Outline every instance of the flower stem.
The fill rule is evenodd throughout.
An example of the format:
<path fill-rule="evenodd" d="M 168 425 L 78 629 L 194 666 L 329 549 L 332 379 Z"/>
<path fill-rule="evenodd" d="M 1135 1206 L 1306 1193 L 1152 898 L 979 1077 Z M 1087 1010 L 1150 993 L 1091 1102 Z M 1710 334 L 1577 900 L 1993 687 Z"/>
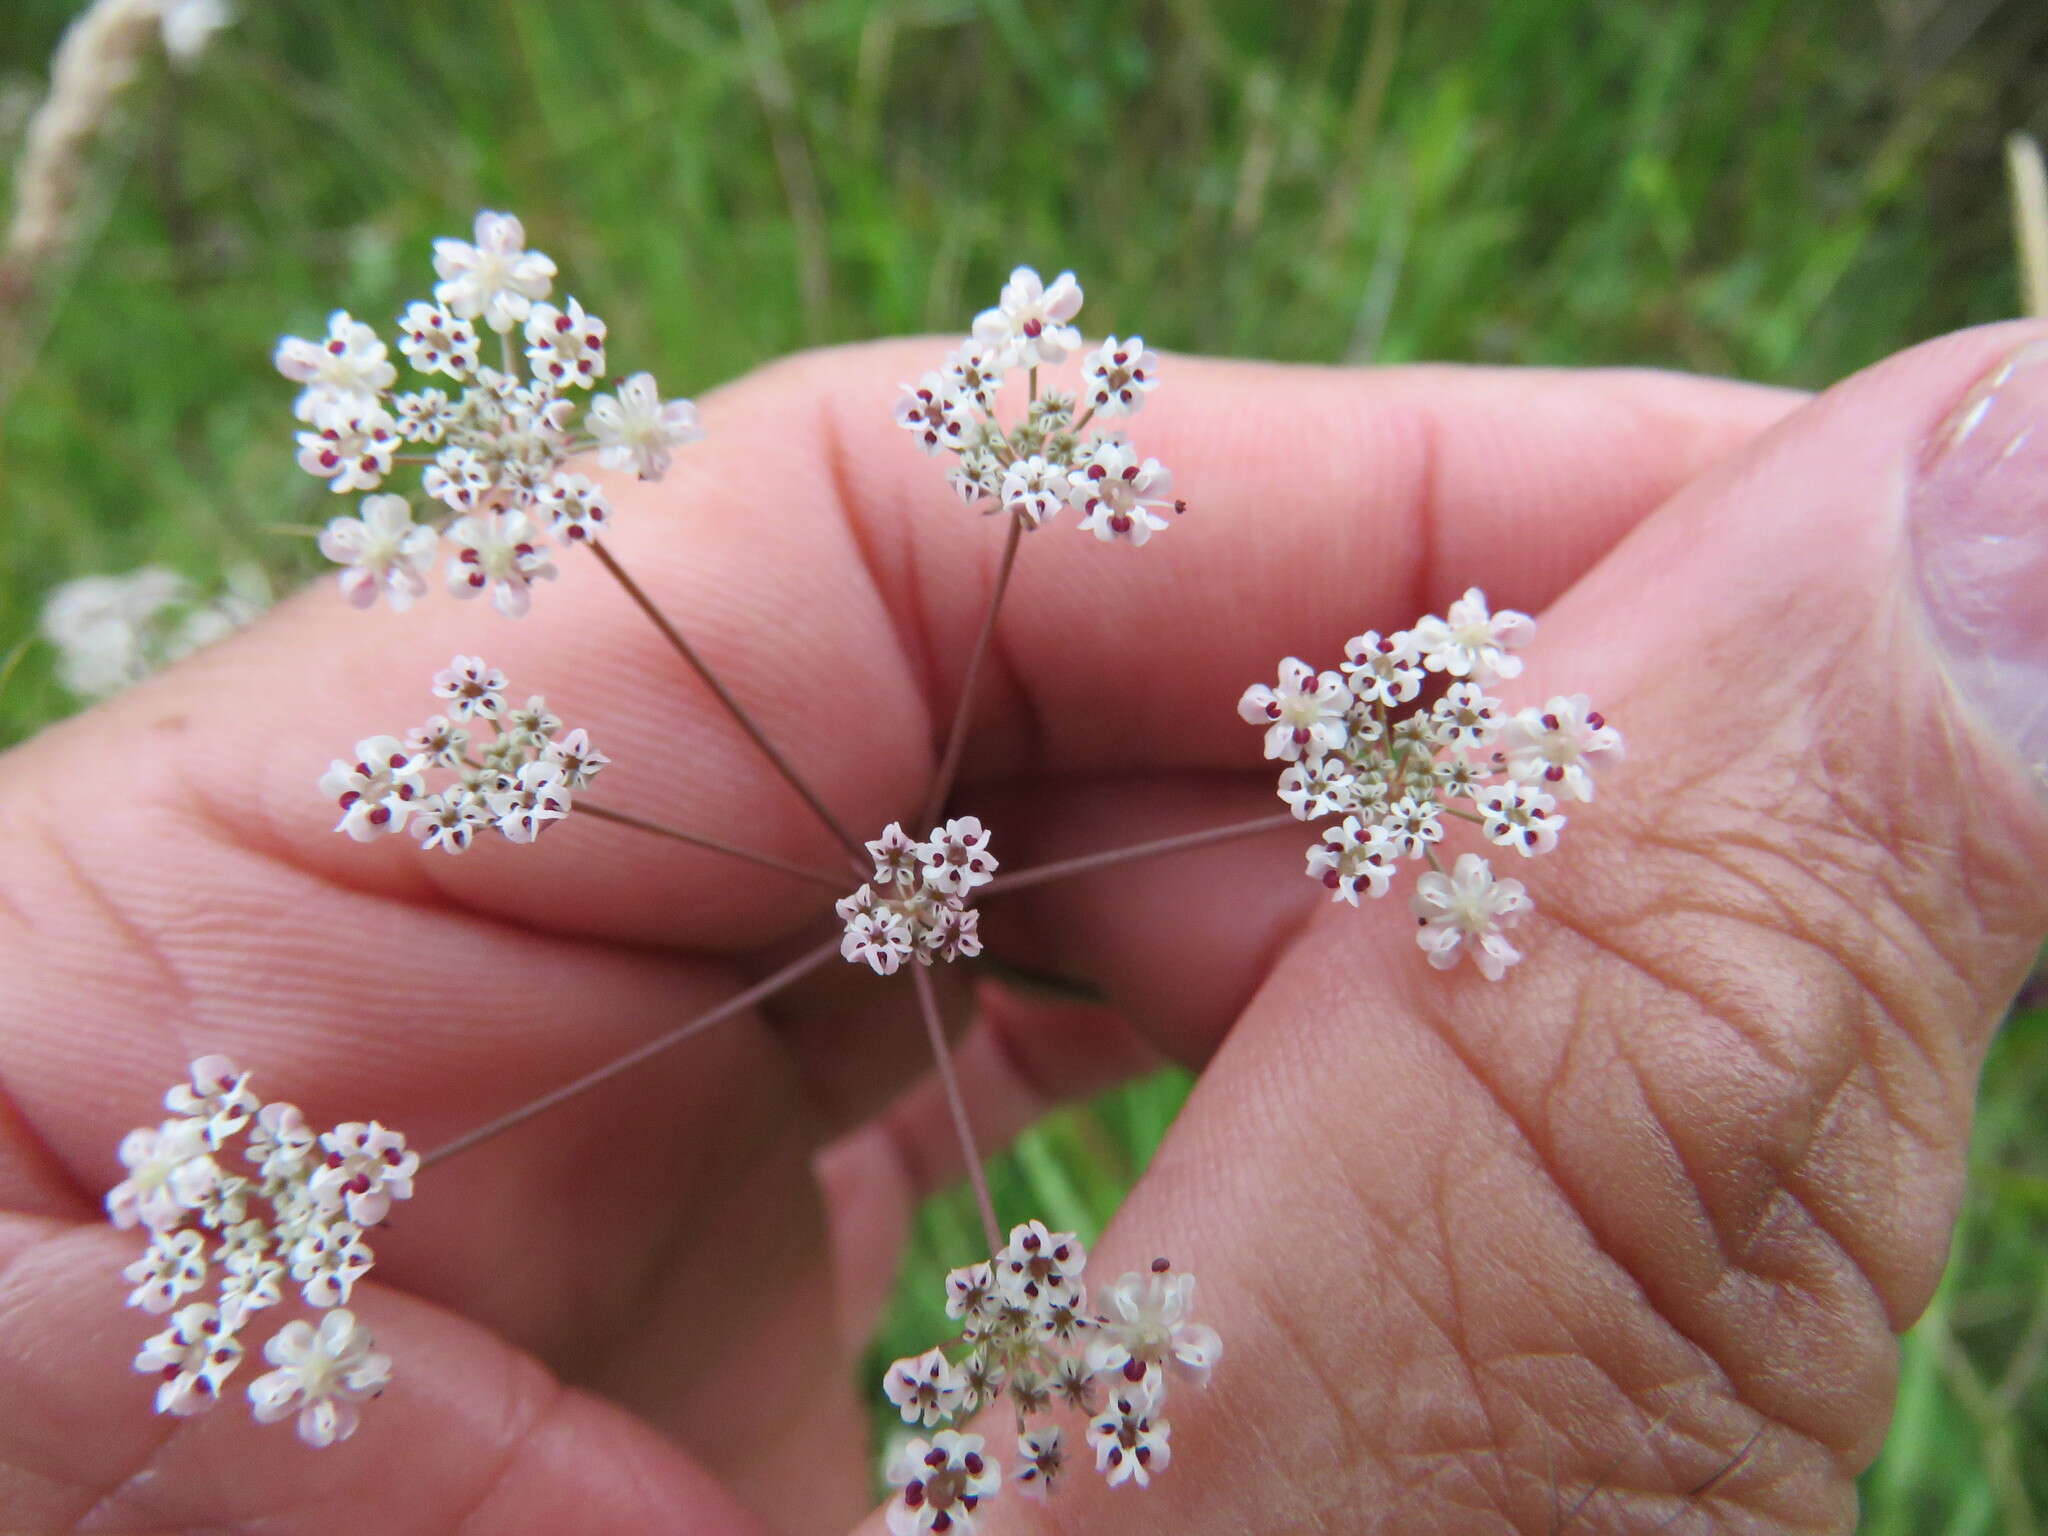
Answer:
<path fill-rule="evenodd" d="M 701 656 L 602 543 L 590 543 L 590 550 L 682 658 L 687 662 L 782 777 L 795 790 L 846 850 L 856 868 L 864 873 L 870 868 L 861 844 L 857 842 L 763 732 L 742 705 L 709 668 Z"/>
<path fill-rule="evenodd" d="M 814 869 L 773 855 L 739 846 L 713 837 L 688 832 L 668 825 L 579 800 L 574 801 L 574 809 L 599 819 L 714 851 L 821 885 L 843 894 L 847 883 L 843 875 Z"/>
<path fill-rule="evenodd" d="M 965 1161 L 968 1177 L 974 1192 L 991 1256 L 1003 1247 L 1002 1233 L 996 1218 L 983 1164 L 974 1136 L 948 1042 L 945 1036 L 929 967 L 913 962 L 911 967 L 922 1017 Z"/>
<path fill-rule="evenodd" d="M 1063 860 L 996 876 L 975 894 L 980 898 L 1002 895 L 1066 877 L 1153 857 L 1206 846 L 1298 824 L 1298 820 L 1289 811 L 1268 816 Z"/>
<path fill-rule="evenodd" d="M 715 1007 L 605 1065 L 551 1091 L 425 1154 L 420 1161 L 424 1168 L 476 1146 L 644 1062 L 697 1033 L 719 1023 L 775 995 L 827 961 L 838 952 L 840 941 L 837 936 Z"/>
<path fill-rule="evenodd" d="M 982 667 L 991 646 L 997 617 L 1011 578 L 1025 526 L 1023 516 L 1014 513 L 985 615 L 969 660 L 956 710 L 933 786 L 918 824 L 920 829 L 932 825 L 944 807 L 958 773 Z"/>

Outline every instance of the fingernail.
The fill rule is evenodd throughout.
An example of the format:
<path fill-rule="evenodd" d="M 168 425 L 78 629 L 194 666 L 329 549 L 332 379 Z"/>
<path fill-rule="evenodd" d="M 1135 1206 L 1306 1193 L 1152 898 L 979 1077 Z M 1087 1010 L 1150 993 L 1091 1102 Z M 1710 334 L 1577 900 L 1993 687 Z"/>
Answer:
<path fill-rule="evenodd" d="M 2020 347 L 1979 382 L 1929 442 L 1909 504 L 1909 533 L 1920 596 L 1953 680 L 1961 692 L 2048 783 L 2048 675 L 2048 339 Z"/>

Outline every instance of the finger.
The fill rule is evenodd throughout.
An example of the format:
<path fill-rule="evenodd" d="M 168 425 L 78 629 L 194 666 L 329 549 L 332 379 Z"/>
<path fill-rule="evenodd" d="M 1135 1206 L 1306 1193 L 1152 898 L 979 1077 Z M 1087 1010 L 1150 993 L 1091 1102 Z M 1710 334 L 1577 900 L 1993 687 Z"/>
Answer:
<path fill-rule="evenodd" d="M 0 1349 L 10 1365 L 0 1376 L 0 1501 L 13 1531 L 253 1528 L 317 1536 L 345 1528 L 437 1536 L 459 1530 L 767 1533 L 770 1528 L 708 1474 L 624 1411 L 562 1385 L 479 1329 L 400 1295 L 366 1287 L 355 1308 L 404 1385 L 362 1408 L 361 1427 L 346 1447 L 316 1450 L 297 1441 L 292 1422 L 252 1430 L 244 1387 L 271 1367 L 260 1355 L 242 1360 L 215 1409 L 192 1419 L 162 1418 L 149 1412 L 150 1382 L 129 1370 L 137 1339 L 105 1325 L 105 1305 L 124 1242 L 111 1232 L 8 1217 L 0 1226 Z"/>
<path fill-rule="evenodd" d="M 1522 867 L 1537 914 L 1515 934 L 1529 958 L 1501 983 L 1420 966 L 1403 913 L 1328 906 L 1291 945 L 1216 1058 L 1088 1273 L 1097 1284 L 1159 1251 L 1201 1274 L 1202 1309 L 1230 1343 L 1209 1394 L 1175 1388 L 1171 1470 L 1141 1498 L 1076 1476 L 1063 1527 L 1144 1531 L 1543 1528 L 1561 1506 L 1599 1512 L 1589 1528 L 1848 1529 L 1857 1471 L 1877 1452 L 1889 1406 L 1896 1341 L 1937 1280 L 1961 1182 L 1972 1083 L 1986 1037 L 2048 928 L 2048 817 L 2021 754 L 2041 751 L 2039 716 L 1999 706 L 2021 678 L 2042 679 L 2043 376 L 2005 363 L 2037 330 L 2002 328 L 1932 343 L 1848 382 L 1678 497 L 1553 606 L 1516 692 L 1588 691 L 1628 733 L 1630 750 L 1552 856 Z M 986 1522 L 998 1532 L 1033 1526 L 1007 1499 Z"/>

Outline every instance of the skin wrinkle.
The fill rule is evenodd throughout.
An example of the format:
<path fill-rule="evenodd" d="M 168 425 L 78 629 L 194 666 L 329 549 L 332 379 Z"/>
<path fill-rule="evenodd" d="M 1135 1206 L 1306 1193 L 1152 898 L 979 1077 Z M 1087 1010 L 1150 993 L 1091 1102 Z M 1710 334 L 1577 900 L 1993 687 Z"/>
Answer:
<path fill-rule="evenodd" d="M 1757 1223 L 1746 1232 L 1728 1229 L 1705 1192 L 1707 1185 L 1692 1169 L 1672 1128 L 1670 1117 L 1656 1109 L 1656 1096 L 1650 1089 L 1656 1073 L 1629 1052 L 1626 1033 L 1618 1035 L 1619 1059 L 1628 1065 L 1645 1108 L 1650 1111 L 1688 1189 L 1698 1198 L 1702 1230 L 1713 1244 L 1723 1279 L 1700 1294 L 1701 1303 L 1713 1307 L 1713 1296 L 1730 1276 L 1747 1274 L 1766 1286 L 1766 1295 L 1775 1298 L 1791 1283 L 1745 1264 L 1743 1254 L 1756 1250 L 1782 1212 L 1780 1197 L 1791 1200 L 1805 1220 L 1809 1235 L 1818 1234 L 1889 1320 L 1895 1313 L 1846 1238 L 1824 1223 L 1790 1183 L 1811 1159 L 1819 1138 L 1811 1125 L 1816 1116 L 1801 1116 L 1809 1128 L 1787 1158 L 1771 1157 L 1772 1148 L 1759 1147 L 1752 1162 L 1769 1171 L 1769 1193 L 1748 1203 L 1758 1209 Z M 1664 1287 L 1653 1287 L 1629 1265 L 1624 1265 L 1660 1317 L 1677 1329 Z M 1741 1374 L 1730 1369 L 1730 1363 L 1685 1330 L 1677 1330 L 1721 1366 L 1737 1396 L 1744 1396 Z M 1728 1015 L 1708 1008 L 1681 990 L 1676 994 L 1754 1045 L 1747 1032 Z M 1814 1432 L 1787 1425 L 1846 1464 L 1853 1456 L 1854 1446 L 1834 1446 Z M 1846 1075 L 1821 1097 L 1821 1110 L 1851 1084 Z M 1804 1082 L 1811 1073 L 1787 1067 L 1786 1075 Z M 1625 959 L 1618 950 L 1589 934 L 1583 936 Z M 1581 1201 L 1560 1186 L 1575 1210 L 1582 1210 Z M 1553 910 L 1551 919 L 1569 928 L 1569 922 Z M 1844 1069 L 1853 1076 L 1853 1063 Z"/>
<path fill-rule="evenodd" d="M 89 1503 L 67 1523 L 73 1531 L 83 1530 L 112 1498 L 151 1469 L 196 1420 L 188 1418 L 152 1414 L 150 1427 L 155 1439 L 140 1461 L 127 1471 L 96 1489 L 78 1484 L 71 1484 Z M 4 1332 L 5 1318 L 13 1308 L 9 1295 L 18 1289 L 19 1273 L 28 1258 L 80 1235 L 82 1229 L 73 1226 L 41 1234 L 0 1268 L 0 1332 Z M 20 1219 L 9 1215 L 8 1221 Z"/>
<path fill-rule="evenodd" d="M 1439 1019 L 1433 1029 L 1468 1077 L 1492 1099 L 1496 1108 L 1519 1139 L 1541 1177 L 1560 1197 L 1588 1244 L 1627 1278 L 1644 1300 L 1648 1313 L 1705 1358 L 1716 1362 L 1738 1401 L 1761 1418 L 1784 1423 L 1782 1417 L 1751 1401 L 1741 1387 L 1743 1379 L 1717 1351 L 1679 1323 L 1671 1307 L 1658 1299 L 1664 1288 L 1650 1285 L 1647 1276 L 1615 1252 L 1594 1224 L 1583 1199 L 1548 1160 L 1529 1129 L 1504 1096 L 1463 1049 L 1453 1030 Z M 1846 1451 L 1828 1445 L 1824 1439 L 1787 1422 L 1786 1427 L 1839 1461 L 1846 1461 Z M 1851 1260 L 1850 1272 L 1869 1285 L 1868 1276 Z M 1697 1194 L 1702 1186 L 1688 1176 L 1686 1185 Z M 1426 1014 L 1419 1016 L 1426 1025 L 1430 1022 Z"/>

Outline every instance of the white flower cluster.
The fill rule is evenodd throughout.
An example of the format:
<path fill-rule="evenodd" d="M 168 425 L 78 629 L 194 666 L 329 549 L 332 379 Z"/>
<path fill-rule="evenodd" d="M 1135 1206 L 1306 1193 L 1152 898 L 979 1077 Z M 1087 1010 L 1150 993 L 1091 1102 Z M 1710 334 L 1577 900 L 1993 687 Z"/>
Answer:
<path fill-rule="evenodd" d="M 1241 718 L 1264 729 L 1266 758 L 1286 761 L 1277 792 L 1301 821 L 1340 817 L 1307 852 L 1307 872 L 1342 902 L 1387 895 L 1402 858 L 1427 860 L 1411 900 L 1419 944 L 1434 967 L 1449 970 L 1467 951 L 1484 977 L 1498 981 L 1522 957 L 1502 932 L 1532 908 L 1520 881 L 1496 878 L 1485 858 L 1466 852 L 1446 875 L 1436 855 L 1447 815 L 1477 824 L 1489 842 L 1528 857 L 1553 850 L 1566 821 L 1558 801 L 1593 799 L 1590 758 L 1605 753 L 1620 758 L 1623 740 L 1582 695 L 1552 697 L 1544 706 L 1511 713 L 1487 688 L 1521 673 L 1523 661 L 1513 653 L 1534 635 L 1534 620 L 1510 609 L 1490 613 L 1484 594 L 1474 587 L 1440 616 L 1384 636 L 1370 630 L 1348 641 L 1341 671 L 1317 671 L 1294 657 L 1282 662 L 1277 684 L 1249 687 L 1238 704 Z M 1440 696 L 1421 703 L 1426 676 L 1435 672 L 1450 681 Z"/>
<path fill-rule="evenodd" d="M 1169 524 L 1160 511 L 1182 512 L 1186 504 L 1172 498 L 1171 474 L 1153 458 L 1140 459 L 1121 434 L 1082 435 L 1094 420 L 1135 414 L 1157 382 L 1159 360 L 1140 337 L 1109 338 L 1083 359 L 1084 385 L 1081 397 L 1037 391 L 1038 366 L 1058 363 L 1084 343 L 1070 322 L 1082 305 L 1082 292 L 1071 273 L 1063 273 L 1048 287 L 1029 267 L 1018 267 L 1003 288 L 998 305 L 976 317 L 972 334 L 941 369 L 903 386 L 894 417 L 931 455 L 951 451 L 959 460 L 950 480 L 965 503 L 1012 515 L 1024 529 L 1035 529 L 1069 505 L 1081 514 L 1079 527 L 1103 541 L 1141 545 Z M 1023 421 L 1007 432 L 996 419 L 996 401 L 1007 373 L 1020 367 L 1029 370 L 1031 395 Z"/>
<path fill-rule="evenodd" d="M 191 1063 L 189 1082 L 170 1088 L 163 1101 L 173 1118 L 128 1133 L 118 1151 L 128 1176 L 105 1196 L 106 1209 L 116 1228 L 146 1227 L 150 1246 L 123 1274 L 132 1287 L 127 1304 L 170 1317 L 167 1329 L 148 1340 L 134 1360 L 135 1371 L 159 1375 L 156 1411 L 185 1417 L 210 1409 L 244 1354 L 239 1335 L 257 1313 L 281 1303 L 287 1275 L 308 1307 L 325 1312 L 317 1328 L 302 1319 L 285 1325 L 264 1347 L 274 1368 L 247 1388 L 256 1420 L 267 1424 L 295 1414 L 300 1438 L 323 1447 L 353 1434 L 362 1402 L 377 1395 L 390 1380 L 390 1362 L 344 1305 L 375 1259 L 363 1234 L 385 1220 L 393 1201 L 410 1198 L 419 1161 L 400 1134 L 373 1121 L 343 1123 L 317 1137 L 295 1105 L 261 1102 L 230 1058 L 210 1054 Z M 212 1261 L 221 1269 L 214 1301 L 186 1301 L 207 1286 Z M 225 1155 L 238 1137 L 251 1177 Z"/>
<path fill-rule="evenodd" d="M 448 708 L 400 738 L 382 734 L 357 742 L 354 761 L 335 759 L 320 781 L 321 792 L 335 797 L 342 813 L 335 829 L 361 842 L 411 829 L 423 848 L 465 853 L 477 832 L 493 826 L 511 843 L 532 843 L 547 825 L 569 814 L 574 798 L 609 762 L 581 728 L 561 734 L 562 722 L 537 694 L 516 708 L 509 703 L 506 675 L 477 657 L 459 656 L 433 679 L 433 692 Z M 441 790 L 429 792 L 425 777 L 431 769 L 449 771 L 455 776 Z M 472 750 L 472 733 L 462 722 L 488 725 L 493 737 Z"/>
<path fill-rule="evenodd" d="M 835 905 L 845 927 L 841 955 L 850 962 L 865 962 L 879 975 L 891 975 L 909 958 L 928 966 L 935 958 L 951 961 L 981 953 L 977 911 L 966 903 L 970 892 L 992 879 L 999 863 L 988 851 L 989 834 L 975 817 L 960 817 L 933 829 L 925 842 L 912 841 L 897 822 L 888 824 L 880 838 L 865 845 L 874 861 L 875 878 Z"/>
<path fill-rule="evenodd" d="M 1092 1313 L 1083 1277 L 1088 1255 L 1072 1233 L 1052 1233 L 1036 1219 L 1012 1228 L 1008 1244 L 989 1261 L 955 1270 L 947 1278 L 947 1315 L 961 1321 L 963 1353 L 956 1362 L 941 1348 L 891 1364 L 883 1388 L 907 1425 L 924 1427 L 961 1422 L 1007 1396 L 1015 1409 L 1019 1430 L 1016 1484 L 1035 1494 L 1047 1493 L 1065 1470 L 1062 1427 L 1033 1420 L 1058 1404 L 1086 1416 L 1097 1471 L 1114 1487 L 1130 1481 L 1144 1487 L 1171 1462 L 1170 1426 L 1164 1416 L 1170 1372 L 1202 1386 L 1221 1357 L 1222 1342 L 1214 1329 L 1191 1320 L 1195 1278 L 1157 1259 L 1148 1274 L 1128 1273 L 1108 1288 L 1108 1307 Z M 1001 1487 L 1002 1467 L 978 1435 L 947 1428 L 907 1442 L 893 1458 L 887 1475 L 898 1491 L 887 1515 L 893 1536 L 973 1532 L 975 1507 Z"/>
<path fill-rule="evenodd" d="M 40 633 L 57 651 L 56 677 L 68 691 L 85 700 L 108 696 L 249 622 L 271 603 L 269 584 L 259 569 L 248 565 L 229 570 L 225 590 L 209 599 L 177 572 L 149 565 L 122 575 L 78 577 L 51 590 L 40 615 Z"/>
<path fill-rule="evenodd" d="M 519 219 L 487 210 L 477 215 L 474 243 L 442 238 L 434 244 L 435 298 L 413 302 L 397 322 L 400 348 L 417 373 L 449 384 L 399 393 L 386 345 L 369 325 L 337 310 L 323 339 L 283 338 L 275 355 L 277 370 L 303 387 L 297 401 L 299 464 L 338 492 L 376 491 L 399 463 L 423 464 L 422 489 L 433 505 L 423 524 L 406 496 L 387 493 L 364 497 L 358 515 L 335 517 L 320 535 L 321 552 L 339 565 L 340 590 L 354 606 L 370 607 L 381 593 L 399 610 L 423 594 L 444 540 L 451 551 L 444 580 L 457 597 L 488 595 L 498 612 L 515 618 L 529 611 L 532 583 L 556 576 L 548 538 L 571 545 L 598 541 L 610 523 L 611 503 L 591 477 L 565 467 L 572 457 L 594 450 L 603 468 L 658 480 L 670 465 L 672 448 L 701 437 L 694 406 L 687 400 L 663 401 L 652 375 L 640 372 L 592 399 L 579 426 L 576 392 L 594 388 L 605 376 L 607 325 L 568 296 L 560 307 L 549 301 L 556 269 L 550 257 L 527 248 Z M 499 335 L 496 367 L 485 361 L 478 323 Z M 524 336 L 523 354 L 515 352 L 514 329 Z"/>

